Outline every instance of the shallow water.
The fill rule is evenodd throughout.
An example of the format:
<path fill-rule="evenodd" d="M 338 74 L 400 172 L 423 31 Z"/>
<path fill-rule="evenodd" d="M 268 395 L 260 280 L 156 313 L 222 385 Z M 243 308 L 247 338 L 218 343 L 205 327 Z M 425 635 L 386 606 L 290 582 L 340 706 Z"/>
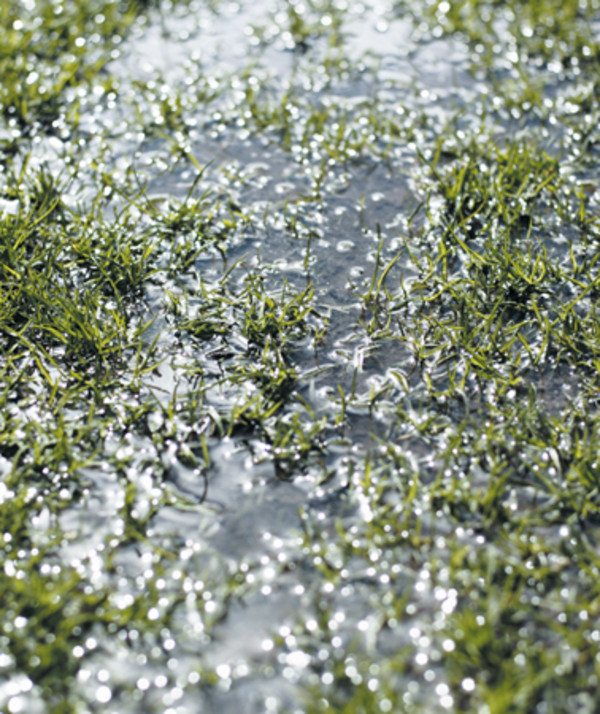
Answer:
<path fill-rule="evenodd" d="M 208 440 L 211 467 L 207 476 L 168 455 L 167 483 L 191 505 L 159 509 L 147 533 L 151 540 L 200 544 L 232 562 L 260 563 L 256 577 L 262 588 L 228 609 L 226 620 L 215 628 L 210 642 L 175 642 L 173 678 L 189 677 L 187 651 L 217 673 L 219 685 L 201 698 L 194 688 L 177 700 L 177 711 L 263 712 L 301 706 L 300 692 L 317 681 L 312 656 L 283 634 L 300 624 L 311 628 L 324 596 L 331 611 L 340 614 L 331 652 L 321 649 L 316 656 L 324 665 L 362 632 L 368 633 L 375 575 L 364 572 L 364 563 L 348 564 L 347 587 L 332 591 L 307 559 L 306 546 L 301 546 L 302 513 L 320 526 L 322 539 L 337 520 L 345 528 L 371 517 L 368 503 L 348 496 L 349 468 L 359 470 L 375 434 L 388 435 L 394 422 L 383 414 L 368 414 L 368 392 L 385 382 L 388 369 L 401 369 L 411 361 L 401 345 L 379 348 L 352 326 L 363 310 L 357 297 L 369 285 L 379 243 L 386 238 L 381 260 L 389 260 L 401 246 L 392 237 L 406 227 L 406 216 L 420 200 L 409 175 L 416 162 L 415 142 L 395 141 L 384 160 L 366 155 L 328 169 L 316 201 L 295 203 L 314 191 L 319 145 L 307 134 L 306 158 L 280 148 L 276 139 L 215 122 L 215 115 L 244 111 L 244 102 L 235 92 L 236 75 L 253 59 L 266 68 L 262 88 L 276 96 L 288 81 L 302 86 L 317 65 L 327 39 L 318 41 L 304 57 L 291 52 L 272 19 L 277 7 L 265 3 L 224 6 L 214 15 L 204 8 L 165 15 L 131 41 L 113 69 L 126 81 L 157 75 L 167 88 L 182 81 L 182 64 L 189 58 L 234 88 L 206 109 L 199 106 L 188 146 L 198 163 L 209 166 L 197 191 L 220 184 L 224 195 L 247 215 L 269 215 L 258 229 L 241 234 L 228 250 L 229 261 L 245 255 L 250 266 L 258 250 L 271 292 L 281 290 L 284 280 L 297 289 L 314 284 L 317 310 L 328 322 L 327 334 L 316 352 L 310 345 L 293 350 L 293 360 L 300 376 L 298 391 L 317 415 L 333 418 L 337 384 L 364 396 L 365 406 L 351 405 L 341 439 L 297 473 L 259 456 L 263 444 L 252 437 Z M 410 38 L 414 31 L 408 19 L 395 19 L 388 7 L 355 5 L 343 11 L 348 39 L 343 49 L 351 63 L 364 63 L 358 75 L 325 83 L 316 75 L 302 96 L 303 112 L 322 104 L 341 117 L 345 114 L 368 135 L 367 114 L 374 99 L 385 112 L 429 111 L 429 120 L 437 123 L 477 86 L 466 71 L 464 47 L 445 41 L 420 43 Z M 168 143 L 154 143 L 137 148 L 135 162 L 149 178 L 149 197 L 185 197 L 190 187 L 190 170 L 173 165 L 166 174 L 153 177 L 157 153 L 167 163 Z M 97 496 L 90 498 L 78 538 L 89 546 L 91 534 L 99 541 L 114 528 L 119 496 L 108 485 L 115 480 L 90 473 Z M 117 699 L 120 711 L 167 706 L 155 681 L 165 669 L 161 661 L 138 669 L 152 685 L 137 705 L 126 697 Z M 179 399 L 193 386 L 167 364 L 147 387 L 163 391 L 167 402 L 175 383 Z M 382 653 L 411 645 L 408 625 L 376 645 Z M 266 48 L 255 48 L 247 26 L 263 23 L 275 36 Z M 196 264 L 206 282 L 218 280 L 222 267 L 211 257 Z M 205 397 L 217 410 L 226 411 L 236 394 L 221 391 Z M 417 573 L 401 567 L 404 574 L 392 589 L 380 584 L 388 593 L 413 587 Z M 400 260 L 388 277 L 394 285 L 400 274 L 409 279 L 412 270 Z M 437 608 L 422 587 L 419 607 L 432 616 Z M 293 212 L 303 227 L 298 238 L 290 233 L 288 214 Z M 307 231 L 313 233 L 309 261 L 305 262 Z M 144 444 L 134 435 L 130 447 L 141 454 Z M 274 637 L 283 637 L 289 644 L 272 651 Z M 193 349 L 187 359 L 211 362 Z M 80 505 L 76 515 L 65 514 L 65 520 L 82 518 Z M 417 698 L 433 705 L 430 695 L 418 693 Z M 149 298 L 160 306 L 160 288 Z M 90 661 L 92 672 L 108 663 Z M 128 659 L 128 680 L 137 666 Z M 124 663 L 119 661 L 117 670 L 123 678 Z M 327 484 L 316 487 L 327 472 Z M 118 672 L 109 666 L 112 681 Z M 381 62 L 381 70 L 367 69 Z"/>
<path fill-rule="evenodd" d="M 307 696 L 322 702 L 366 681 L 381 711 L 460 711 L 449 687 L 443 656 L 456 648 L 448 623 L 463 595 L 456 589 L 467 568 L 452 561 L 448 541 L 494 563 L 519 552 L 482 527 L 479 516 L 444 508 L 434 484 L 463 482 L 463 491 L 488 489 L 491 476 L 483 466 L 448 458 L 445 449 L 464 413 L 488 415 L 493 398 L 466 379 L 462 404 L 430 398 L 430 384 L 447 384 L 447 367 L 436 358 L 419 366 L 403 330 L 422 328 L 424 349 L 429 339 L 421 318 L 402 296 L 423 277 L 413 257 L 426 263 L 427 246 L 416 239 L 428 215 L 443 211 L 429 196 L 424 159 L 435 156 L 438 136 L 488 124 L 494 136 L 529 130 L 536 121 L 514 115 L 486 118 L 483 103 L 492 92 L 490 77 L 472 71 L 472 52 L 464 38 L 445 36 L 389 3 L 338 2 L 306 6 L 267 1 L 165 7 L 128 39 L 108 69 L 120 80 L 119 95 L 84 98 L 79 133 L 89 141 L 73 190 L 73 204 L 87 201 L 97 171 L 114 169 L 118 178 L 143 186 L 148 200 L 162 212 L 211 191 L 210 200 L 221 202 L 209 231 L 223 228 L 223 242 L 208 241 L 183 275 L 159 276 L 144 287 L 143 313 L 154 321 L 144 338 L 163 361 L 133 389 L 115 394 L 113 409 L 123 412 L 121 431 L 99 435 L 99 452 L 77 472 L 86 487 L 59 513 L 52 563 L 73 568 L 92 589 L 108 589 L 107 610 L 124 613 L 118 627 L 93 622 L 74 646 L 83 663 L 70 686 L 80 711 L 156 712 L 305 712 Z M 227 419 L 258 390 L 252 379 L 236 377 L 254 361 L 243 323 L 251 275 L 277 304 L 312 285 L 314 295 L 307 321 L 313 331 L 291 339 L 285 356 L 297 373 L 295 383 L 263 433 L 241 418 L 228 429 Z M 561 414 L 581 385 L 573 370 L 561 364 L 536 386 L 549 416 Z M 213 289 L 225 296 L 227 333 L 201 340 L 179 326 L 212 308 L 206 295 Z M 12 689 L 0 684 L 0 706 L 13 702 L 9 711 L 45 711 L 36 688 Z M 505 509 L 540 508 L 545 495 L 528 483 L 506 492 Z M 34 144 L 31 161 L 65 170 L 57 137 Z M 172 243 L 203 231 L 192 224 L 158 242 L 158 265 L 168 265 Z M 289 34 L 290 7 L 316 24 L 305 40 Z M 276 428 L 297 418 L 301 426 L 293 441 L 274 449 Z M 537 534 L 566 550 L 571 532 L 555 524 Z M 54 516 L 42 509 L 31 531 L 42 547 Z M 559 219 L 544 244 L 566 260 Z M 366 297 L 392 259 L 380 296 L 369 301 Z M 300 440 L 320 419 L 324 423 L 308 449 Z M 564 129 L 550 125 L 544 135 L 550 147 Z M 156 230 L 153 215 L 139 213 L 138 224 Z M 227 214 L 250 216 L 227 229 Z M 74 408 L 68 420 L 74 424 L 88 412 Z M 329 46 L 338 20 L 343 41 Z M 130 521 L 141 524 L 137 533 L 124 537 Z M 281 98 L 288 92 L 287 116 L 281 116 Z M 123 206 L 117 194 L 106 215 Z M 564 77 L 545 90 L 561 92 Z M 453 269 L 457 279 L 468 271 L 458 263 Z M 151 394 L 157 409 L 141 409 Z M 466 428 L 456 443 L 474 438 Z M 557 553 L 556 571 L 567 566 Z M 313 332 L 327 326 L 318 343 Z M 436 428 L 420 428 L 429 418 Z M 539 446 L 531 444 L 532 464 Z"/>
<path fill-rule="evenodd" d="M 170 538 L 195 539 L 207 527 L 207 543 L 224 557 L 274 563 L 272 575 L 262 575 L 263 589 L 229 610 L 225 621 L 215 629 L 213 642 L 200 648 L 205 666 L 216 668 L 224 693 L 212 692 L 202 704 L 202 710 L 259 712 L 299 706 L 298 693 L 313 679 L 304 676 L 313 658 L 290 643 L 273 660 L 269 643 L 299 623 L 312 624 L 323 583 L 297 543 L 302 525 L 298 510 L 306 508 L 322 527 L 339 519 L 345 529 L 370 515 L 346 493 L 348 462 L 359 466 L 376 433 L 385 435 L 392 427 L 383 414 L 372 417 L 356 406 L 349 413 L 342 441 L 301 475 L 285 469 L 283 482 L 276 463 L 251 458 L 262 446 L 247 439 L 209 442 L 212 468 L 206 485 L 178 463 L 168 475 L 176 487 L 214 509 L 213 516 L 158 512 L 148 535 L 168 534 Z M 200 128 L 190 140 L 191 152 L 202 165 L 209 164 L 205 179 L 207 187 L 227 175 L 244 177 L 238 181 L 221 180 L 224 192 L 249 216 L 270 212 L 260 232 L 242 236 L 231 256 L 260 254 L 262 263 L 270 266 L 268 280 L 272 290 L 281 289 L 283 279 L 300 290 L 309 280 L 316 288 L 318 310 L 328 318 L 328 332 L 319 350 L 294 350 L 294 361 L 300 374 L 299 392 L 317 414 L 329 416 L 336 383 L 367 394 L 373 385 L 384 381 L 388 368 L 403 369 L 403 347 L 380 350 L 349 328 L 362 311 L 353 293 L 363 291 L 373 269 L 378 242 L 403 227 L 408 208 L 419 200 L 411 188 L 410 171 L 416 162 L 415 145 L 395 145 L 383 161 L 366 156 L 328 171 L 317 203 L 298 205 L 297 216 L 314 235 L 308 265 L 304 264 L 305 244 L 287 231 L 285 213 L 297 198 L 314 190 L 314 161 L 301 159 L 258 135 L 217 127 L 217 135 Z M 445 41 L 418 43 L 411 40 L 411 22 L 391 18 L 388 9 L 349 7 L 345 51 L 354 62 L 366 52 L 369 63 L 383 59 L 380 72 L 369 73 L 357 83 L 343 79 L 331 87 L 311 86 L 302 99 L 309 107 L 324 102 L 336 112 L 356 114 L 374 97 L 388 110 L 397 105 L 429 110 L 431 121 L 438 122 L 477 87 L 466 71 L 464 48 Z M 302 72 L 310 70 L 311 57 L 298 57 L 282 46 L 282 37 L 260 52 L 249 45 L 242 29 L 271 16 L 276 10 L 264 4 L 226 8 L 208 22 L 198 12 L 200 29 L 191 31 L 188 39 L 179 30 L 150 29 L 132 48 L 122 67 L 139 66 L 150 75 L 158 69 L 165 84 L 176 81 L 180 63 L 187 51 L 197 52 L 200 63 L 212 73 L 233 72 L 233 77 L 253 56 L 268 70 L 267 88 L 276 95 L 288 80 L 303 83 Z M 329 609 L 344 618 L 332 642 L 336 651 L 350 643 L 369 621 L 373 591 L 359 564 L 347 574 L 348 586 L 327 595 Z M 176 171 L 150 182 L 150 195 L 185 195 L 190 183 Z M 407 624 L 405 634 L 395 633 L 377 648 L 395 650 L 411 645 Z M 435 598 L 428 602 L 427 588 L 420 589 L 420 606 L 429 617 L 437 611 Z M 180 700 L 177 711 L 197 711 L 196 694 Z M 432 685 L 414 696 L 432 707 L 435 696 Z M 314 491 L 323 468 L 332 474 L 332 481 Z M 409 278 L 410 268 L 399 263 L 390 276 L 390 283 L 402 271 Z M 402 588 L 412 587 L 417 574 L 409 570 Z M 198 116 L 198 127 L 211 126 L 210 116 Z M 151 165 L 152 152 L 143 150 L 139 160 Z M 197 267 L 210 281 L 212 268 L 201 264 Z M 223 408 L 228 403 L 226 395 L 212 403 Z M 178 21 L 169 17 L 162 23 L 177 28 Z M 318 659 L 335 655 L 321 649 Z M 393 241 L 387 242 L 386 253 L 393 254 Z M 438 522 L 436 532 L 447 530 Z"/>

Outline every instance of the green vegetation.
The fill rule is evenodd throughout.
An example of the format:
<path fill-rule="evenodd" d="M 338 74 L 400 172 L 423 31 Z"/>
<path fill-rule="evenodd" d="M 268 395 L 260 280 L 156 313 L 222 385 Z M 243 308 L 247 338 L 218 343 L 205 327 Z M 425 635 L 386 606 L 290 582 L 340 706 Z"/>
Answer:
<path fill-rule="evenodd" d="M 179 712 L 216 710 L 259 712 L 596 712 L 600 706 L 600 564 L 597 545 L 600 508 L 600 315 L 598 163 L 599 5 L 595 0 L 400 2 L 388 10 L 338 2 L 277 2 L 235 9 L 218 3 L 10 0 L 0 8 L 0 707 L 5 712 Z M 378 39 L 395 32 L 405 45 L 378 55 Z"/>

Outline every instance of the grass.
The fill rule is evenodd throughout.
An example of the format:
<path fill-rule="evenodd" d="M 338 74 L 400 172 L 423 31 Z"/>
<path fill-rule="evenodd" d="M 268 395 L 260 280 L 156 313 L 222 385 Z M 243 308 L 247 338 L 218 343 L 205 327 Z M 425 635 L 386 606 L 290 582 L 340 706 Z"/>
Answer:
<path fill-rule="evenodd" d="M 600 493 L 598 393 L 600 361 L 597 168 L 598 9 L 596 2 L 401 2 L 383 18 L 416 23 L 411 57 L 450 38 L 465 51 L 465 84 L 434 96 L 369 56 L 352 54 L 351 12 L 338 3 L 275 3 L 247 31 L 256 55 L 238 73 L 191 56 L 175 79 L 166 70 L 128 80 L 114 63 L 161 14 L 166 29 L 172 8 L 147 2 L 6 2 L 0 11 L 0 536 L 0 709 L 12 712 L 165 711 L 232 708 L 239 692 L 252 692 L 251 711 L 366 712 L 380 711 L 591 712 L 598 710 L 598 520 Z M 260 51 L 289 59 L 289 75 L 275 77 Z M 227 23 L 227 8 L 181 5 L 188 10 Z M 229 643 L 250 623 L 248 654 L 234 655 Z M 259 693 L 273 679 L 275 696 Z"/>
<path fill-rule="evenodd" d="M 49 2 L 20 4 L 11 2 L 4 5 L 2 12 L 2 53 L 0 67 L 4 78 L 1 95 L 2 113 L 9 122 L 13 122 L 26 132 L 34 131 L 39 125 L 57 128 L 65 117 L 61 110 L 69 89 L 88 86 L 99 74 L 127 30 L 139 16 L 140 5 L 136 3 L 105 2 L 101 0 L 93 3 L 74 2 L 64 3 Z M 69 102 L 68 119 L 77 121 L 77 100 Z"/>

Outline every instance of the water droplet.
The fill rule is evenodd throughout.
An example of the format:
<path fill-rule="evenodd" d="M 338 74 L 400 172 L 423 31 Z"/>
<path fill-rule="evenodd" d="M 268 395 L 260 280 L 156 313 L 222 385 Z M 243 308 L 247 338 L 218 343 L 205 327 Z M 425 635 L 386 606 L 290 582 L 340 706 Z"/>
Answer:
<path fill-rule="evenodd" d="M 112 692 L 110 688 L 105 685 L 101 685 L 103 686 L 98 687 L 96 691 L 95 696 L 96 700 L 101 703 L 108 703 L 112 698 Z"/>

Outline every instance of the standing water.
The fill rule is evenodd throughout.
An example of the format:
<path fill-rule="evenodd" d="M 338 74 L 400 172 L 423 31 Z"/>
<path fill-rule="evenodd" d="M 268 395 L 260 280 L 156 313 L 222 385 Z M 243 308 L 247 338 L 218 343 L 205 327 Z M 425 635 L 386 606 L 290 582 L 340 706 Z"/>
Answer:
<path fill-rule="evenodd" d="M 600 9 L 596 0 L 382 2 L 345 0 L 135 3 L 106 0 L 9 0 L 2 16 L 0 155 L 0 546 L 4 558 L 0 584 L 0 708 L 8 712 L 242 712 L 596 712 L 600 704 L 600 561 L 597 543 L 600 473 L 597 450 L 600 349 L 597 168 Z"/>

